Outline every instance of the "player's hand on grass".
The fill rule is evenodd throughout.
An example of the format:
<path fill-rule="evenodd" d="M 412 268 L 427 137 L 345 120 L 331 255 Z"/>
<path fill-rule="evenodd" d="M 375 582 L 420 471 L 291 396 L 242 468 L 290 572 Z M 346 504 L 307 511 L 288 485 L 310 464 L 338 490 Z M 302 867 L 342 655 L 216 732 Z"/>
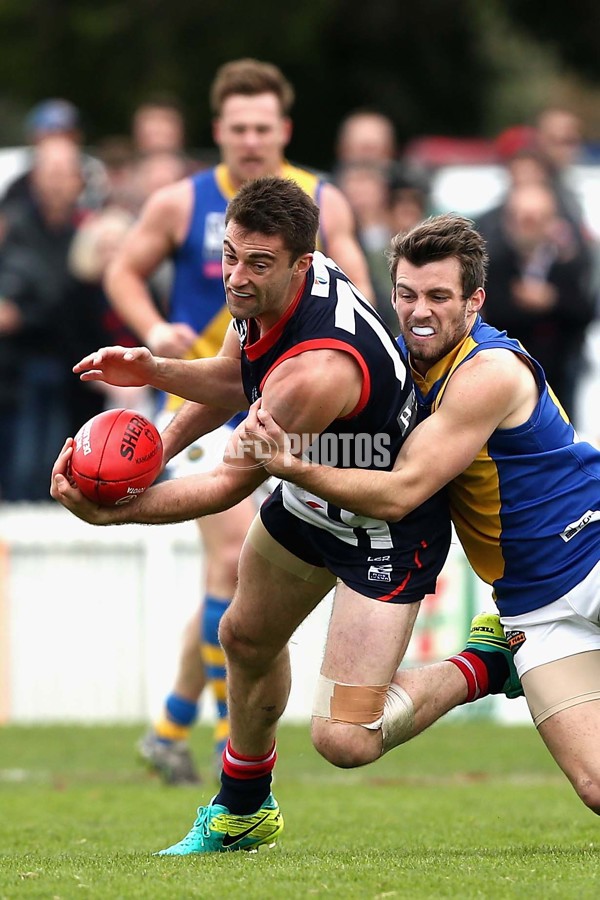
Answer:
<path fill-rule="evenodd" d="M 74 446 L 73 438 L 68 437 L 65 442 L 53 466 L 51 478 L 50 493 L 51 497 L 62 505 L 77 517 L 90 524 L 99 525 L 106 525 L 126 521 L 126 515 L 123 507 L 102 507 L 85 498 L 70 476 L 69 469 Z"/>
<path fill-rule="evenodd" d="M 158 360 L 147 347 L 128 348 L 120 346 L 102 348 L 85 357 L 73 367 L 73 372 L 80 375 L 80 381 L 101 381 L 111 385 L 133 387 L 140 387 L 151 383 L 158 369 Z"/>

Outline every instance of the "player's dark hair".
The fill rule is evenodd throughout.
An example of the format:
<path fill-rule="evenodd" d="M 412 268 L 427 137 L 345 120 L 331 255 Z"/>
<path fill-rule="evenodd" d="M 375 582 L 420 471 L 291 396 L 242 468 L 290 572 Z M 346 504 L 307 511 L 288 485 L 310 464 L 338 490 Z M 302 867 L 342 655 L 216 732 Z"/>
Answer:
<path fill-rule="evenodd" d="M 226 224 L 233 220 L 244 231 L 271 236 L 280 235 L 287 249 L 291 251 L 291 264 L 301 256 L 314 251 L 319 223 L 319 209 L 310 196 L 292 180 L 275 176 L 268 176 L 246 182 L 229 204 L 226 213 Z"/>
<path fill-rule="evenodd" d="M 226 63 L 219 68 L 212 83 L 209 96 L 211 109 L 214 115 L 219 116 L 223 103 L 229 96 L 236 95 L 254 96 L 266 93 L 272 93 L 276 95 L 280 103 L 282 115 L 288 116 L 295 99 L 294 89 L 277 66 L 251 58 L 244 58 Z"/>
<path fill-rule="evenodd" d="M 488 262 L 484 239 L 475 228 L 472 220 L 452 213 L 429 217 L 406 233 L 397 235 L 392 240 L 390 249 L 387 254 L 392 281 L 394 283 L 399 259 L 405 259 L 412 265 L 420 267 L 428 263 L 452 257 L 458 259 L 461 271 L 463 295 L 465 299 L 471 296 L 476 289 L 484 286 Z"/>

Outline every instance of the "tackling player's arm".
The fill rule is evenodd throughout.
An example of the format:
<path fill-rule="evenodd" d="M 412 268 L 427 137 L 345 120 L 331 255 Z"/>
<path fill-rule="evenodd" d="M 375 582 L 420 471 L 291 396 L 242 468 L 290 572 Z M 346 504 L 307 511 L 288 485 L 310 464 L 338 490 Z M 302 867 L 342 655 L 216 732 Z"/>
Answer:
<path fill-rule="evenodd" d="M 467 468 L 496 429 L 515 427 L 528 419 L 538 401 L 538 391 L 534 377 L 528 365 L 510 351 L 494 350 L 480 353 L 464 364 L 452 375 L 439 408 L 413 431 L 406 440 L 392 470 L 340 469 L 308 463 L 293 456 L 285 446 L 285 436 L 267 410 L 257 410 L 257 416 L 270 440 L 280 446 L 280 451 L 268 467 L 271 473 L 291 481 L 340 507 L 357 513 L 389 521 L 401 519 Z"/>
<path fill-rule="evenodd" d="M 185 521 L 222 511 L 236 505 L 269 476 L 264 468 L 257 468 L 255 459 L 244 452 L 243 437 L 239 428 L 233 437 L 223 463 L 209 473 L 184 477 L 155 485 L 129 504 L 113 507 L 101 507 L 86 499 L 68 479 L 68 469 L 73 447 L 72 439 L 67 440 L 52 471 L 51 496 L 84 521 L 98 525 L 134 523 L 157 524 Z M 319 350 L 287 360 L 275 369 L 265 383 L 265 396 L 288 430 L 298 433 L 315 433 L 323 431 L 331 421 L 352 411 L 358 402 L 362 384 L 362 376 L 358 366 L 349 355 L 337 351 Z"/>
<path fill-rule="evenodd" d="M 184 323 L 169 323 L 157 308 L 148 288 L 148 279 L 161 263 L 171 255 L 183 240 L 191 212 L 193 197 L 191 180 L 186 179 L 157 191 L 146 201 L 139 218 L 129 232 L 114 259 L 108 267 L 104 282 L 106 292 L 112 306 L 141 341 L 155 352 L 167 356 L 181 356 L 189 349 L 196 337 L 194 330 Z"/>
<path fill-rule="evenodd" d="M 354 217 L 348 201 L 341 191 L 329 182 L 322 185 L 319 201 L 321 226 L 327 245 L 327 253 L 350 279 L 368 301 L 374 305 L 375 297 L 365 257 L 356 237 L 356 227 Z"/>

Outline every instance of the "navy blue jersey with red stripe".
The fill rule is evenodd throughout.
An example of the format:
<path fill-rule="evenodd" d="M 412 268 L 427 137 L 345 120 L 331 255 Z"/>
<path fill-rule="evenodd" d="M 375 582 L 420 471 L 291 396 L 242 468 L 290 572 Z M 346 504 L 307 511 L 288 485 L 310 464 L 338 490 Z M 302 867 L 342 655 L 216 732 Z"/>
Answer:
<path fill-rule="evenodd" d="M 416 422 L 416 401 L 411 377 L 406 362 L 393 337 L 374 310 L 335 264 L 317 251 L 303 287 L 282 318 L 262 337 L 258 337 L 256 323 L 249 319 L 234 323 L 242 344 L 242 377 L 245 392 L 250 404 L 262 395 L 263 386 L 270 373 L 283 361 L 307 351 L 330 348 L 344 351 L 351 355 L 361 369 L 363 382 L 360 399 L 354 411 L 348 416 L 333 422 L 326 431 L 327 439 L 321 442 L 322 454 L 337 455 L 339 460 L 335 465 L 390 468 L 404 439 Z M 379 447 L 387 450 L 387 463 L 379 463 L 380 452 L 371 464 L 359 457 L 367 455 L 359 443 L 344 436 L 363 433 L 380 434 Z M 318 451 L 315 447 L 310 455 L 313 459 Z"/>
<path fill-rule="evenodd" d="M 262 393 L 265 382 L 273 370 L 284 361 L 307 351 L 330 348 L 348 353 L 356 362 L 362 374 L 362 389 L 356 408 L 347 416 L 336 420 L 314 441 L 306 440 L 310 447 L 306 455 L 316 461 L 337 467 L 391 468 L 403 442 L 416 422 L 416 403 L 412 379 L 405 360 L 392 335 L 377 314 L 340 269 L 321 253 L 316 252 L 303 287 L 282 318 L 261 338 L 254 320 L 238 320 L 233 324 L 239 334 L 242 350 L 242 379 L 248 400 L 253 403 Z M 288 482 L 283 482 L 281 500 L 287 512 L 351 549 L 359 547 L 372 554 L 373 570 L 368 581 L 386 580 L 385 550 L 401 549 L 411 561 L 407 568 L 424 568 L 437 575 L 447 553 L 449 536 L 449 518 L 445 493 L 438 494 L 400 523 L 389 523 L 355 514 L 340 508 Z M 417 552 L 436 546 L 425 565 Z M 408 595 L 416 586 L 418 579 L 409 577 Z M 324 564 L 333 569 L 330 555 Z"/>

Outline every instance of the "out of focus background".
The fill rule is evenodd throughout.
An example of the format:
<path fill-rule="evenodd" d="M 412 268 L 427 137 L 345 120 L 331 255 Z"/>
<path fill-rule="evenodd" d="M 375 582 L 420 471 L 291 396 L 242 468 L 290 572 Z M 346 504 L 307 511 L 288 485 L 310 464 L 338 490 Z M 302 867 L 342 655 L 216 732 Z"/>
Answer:
<path fill-rule="evenodd" d="M 543 363 L 551 383 L 581 434 L 593 441 L 600 439 L 598 298 L 600 283 L 600 7 L 588 0 L 573 0 L 567 5 L 511 0 L 429 0 L 413 5 L 384 0 L 299 0 L 290 7 L 267 0 L 259 4 L 169 1 L 109 3 L 7 0 L 0 6 L 0 722 L 141 721 L 154 712 L 174 671 L 182 626 L 195 607 L 203 563 L 193 526 L 98 530 L 80 523 L 48 499 L 50 468 L 63 440 L 94 414 L 112 406 L 131 406 L 152 415 L 154 399 L 150 391 L 117 391 L 82 385 L 70 372 L 78 358 L 105 344 L 137 343 L 110 307 L 101 285 L 104 269 L 149 195 L 158 188 L 216 162 L 207 89 L 219 64 L 247 56 L 276 63 L 296 88 L 289 160 L 328 175 L 349 198 L 382 315 L 393 328 L 384 253 L 391 236 L 436 212 L 459 211 L 475 219 L 487 240 L 491 259 L 486 316 L 521 340 Z M 472 613 L 491 604 L 488 589 L 478 583 L 455 545 L 436 596 L 425 604 L 408 662 L 435 661 L 462 646 Z M 292 648 L 295 676 L 288 717 L 307 719 L 329 610 L 326 602 L 299 632 Z M 514 256 L 528 259 L 522 277 L 558 294 L 562 313 L 539 320 L 534 301 L 515 290 Z M 484 709 L 504 721 L 527 717 L 521 703 L 490 702 Z M 160 273 L 153 288 L 159 305 L 168 294 L 169 270 Z"/>

